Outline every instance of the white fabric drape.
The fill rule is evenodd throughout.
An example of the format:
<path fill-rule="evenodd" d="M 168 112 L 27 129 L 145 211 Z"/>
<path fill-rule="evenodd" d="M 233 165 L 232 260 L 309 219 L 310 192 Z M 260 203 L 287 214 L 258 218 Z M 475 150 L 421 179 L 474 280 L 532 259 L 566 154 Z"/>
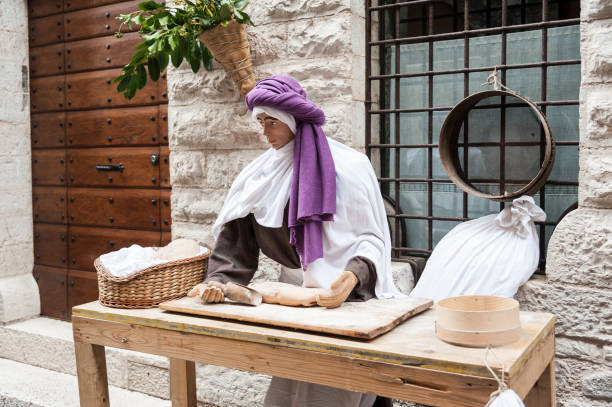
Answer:
<path fill-rule="evenodd" d="M 323 222 L 323 257 L 310 264 L 304 272 L 304 286 L 329 288 L 332 282 L 337 278 L 351 258 L 361 256 L 370 260 L 376 266 L 377 278 L 375 290 L 377 298 L 387 298 L 400 295 L 392 280 L 390 256 L 391 250 L 391 243 L 386 215 L 376 176 L 369 160 L 365 155 L 328 137 L 328 141 L 336 169 L 336 201 L 337 211 L 332 222 Z M 293 140 L 278 150 L 270 149 L 247 166 L 238 176 L 232 186 L 213 228 L 215 239 L 219 234 L 224 223 L 253 213 L 258 224 L 268 227 L 282 227 L 284 210 L 289 198 L 292 173 L 293 151 Z"/>

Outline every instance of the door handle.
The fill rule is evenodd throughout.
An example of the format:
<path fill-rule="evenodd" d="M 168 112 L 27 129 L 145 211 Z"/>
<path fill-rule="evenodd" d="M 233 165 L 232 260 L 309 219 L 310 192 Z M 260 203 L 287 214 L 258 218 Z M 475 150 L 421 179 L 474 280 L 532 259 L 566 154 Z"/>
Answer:
<path fill-rule="evenodd" d="M 122 163 L 118 165 L 96 164 L 96 170 L 101 171 L 117 171 L 122 172 L 125 168 Z"/>

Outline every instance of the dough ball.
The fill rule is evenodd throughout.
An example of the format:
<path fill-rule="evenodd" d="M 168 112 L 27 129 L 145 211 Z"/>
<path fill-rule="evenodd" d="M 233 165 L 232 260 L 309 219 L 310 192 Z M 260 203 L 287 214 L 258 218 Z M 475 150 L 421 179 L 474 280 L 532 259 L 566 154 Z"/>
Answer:
<path fill-rule="evenodd" d="M 169 261 L 183 259 L 193 257 L 199 254 L 200 248 L 198 242 L 190 239 L 176 239 L 164 247 L 160 248 L 155 255 L 155 258 L 159 260 L 165 260 Z"/>

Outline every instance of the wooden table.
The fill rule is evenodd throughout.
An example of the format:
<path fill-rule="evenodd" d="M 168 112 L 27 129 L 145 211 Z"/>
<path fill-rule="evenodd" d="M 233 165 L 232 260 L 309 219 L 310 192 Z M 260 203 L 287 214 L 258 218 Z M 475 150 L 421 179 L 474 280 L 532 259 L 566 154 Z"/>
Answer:
<path fill-rule="evenodd" d="M 438 340 L 434 332 L 434 311 L 429 310 L 408 320 L 388 333 L 372 340 L 358 340 L 203 317 L 176 314 L 155 309 L 128 310 L 108 308 L 94 302 L 73 307 L 72 317 L 80 399 L 83 407 L 109 406 L 104 346 L 109 346 L 170 357 L 170 391 L 173 406 L 196 407 L 195 362 L 224 366 L 231 368 L 316 383 L 436 406 L 483 406 L 498 386 L 483 362 L 486 350 L 454 346 Z M 516 391 L 529 407 L 555 406 L 554 355 L 554 316 L 550 314 L 521 312 L 522 338 L 513 344 L 494 348 L 495 357 L 489 357 L 489 363 L 500 375 L 502 362 L 507 385 Z"/>

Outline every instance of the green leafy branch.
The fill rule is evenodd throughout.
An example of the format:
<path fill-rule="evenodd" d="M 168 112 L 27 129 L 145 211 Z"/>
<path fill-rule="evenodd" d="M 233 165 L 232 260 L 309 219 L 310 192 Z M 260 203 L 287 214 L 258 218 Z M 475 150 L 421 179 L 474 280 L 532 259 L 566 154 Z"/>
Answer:
<path fill-rule="evenodd" d="M 139 32 L 144 41 L 135 47 L 136 52 L 129 63 L 122 68 L 122 74 L 115 78 L 113 82 L 118 83 L 117 92 L 123 92 L 127 99 L 133 98 L 137 90 L 143 89 L 147 82 L 147 69 L 150 80 L 157 81 L 170 62 L 177 68 L 185 59 L 195 74 L 203 66 L 210 71 L 213 57 L 210 52 L 203 43 L 198 40 L 198 36 L 204 31 L 220 25 L 225 26 L 233 19 L 240 23 L 254 25 L 244 9 L 248 4 L 247 0 L 175 0 L 175 4 L 183 8 L 172 7 L 152 1 L 145 1 L 138 4 L 139 10 L 128 14 L 122 14 L 117 17 L 122 22 L 115 37 L 122 38 L 121 28 L 125 25 L 131 30 L 133 26 L 140 26 Z"/>

